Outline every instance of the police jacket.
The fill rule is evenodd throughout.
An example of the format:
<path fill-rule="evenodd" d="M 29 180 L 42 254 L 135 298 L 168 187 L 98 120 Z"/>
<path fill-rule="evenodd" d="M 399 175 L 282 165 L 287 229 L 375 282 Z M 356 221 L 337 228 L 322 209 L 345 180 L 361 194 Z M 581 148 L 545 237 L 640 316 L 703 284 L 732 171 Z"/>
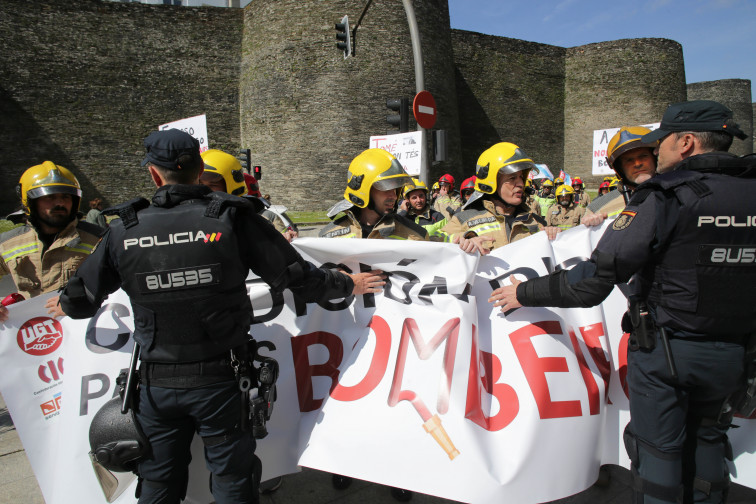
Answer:
<path fill-rule="evenodd" d="M 320 230 L 319 237 L 330 238 L 356 238 L 413 240 L 425 241 L 429 239 L 427 230 L 406 218 L 394 213 L 385 215 L 365 234 L 359 220 L 353 211 L 354 207 L 344 211 L 344 215 L 338 218 Z"/>
<path fill-rule="evenodd" d="M 492 248 L 494 249 L 512 242 L 529 236 L 543 229 L 545 222 L 541 217 L 531 213 L 525 203 L 520 204 L 515 210 L 514 215 L 505 215 L 498 213 L 493 201 L 480 195 L 477 199 L 473 200 L 474 195 L 482 193 L 474 193 L 463 208 L 453 216 L 442 230 L 452 240 L 456 234 L 465 237 L 476 236 L 485 236 L 493 239 Z"/>
<path fill-rule="evenodd" d="M 180 363 L 210 360 L 247 341 L 252 311 L 244 282 L 250 269 L 277 291 L 288 288 L 308 302 L 346 296 L 353 288 L 352 281 L 345 275 L 316 267 L 305 261 L 267 221 L 256 213 L 258 209 L 248 200 L 223 193 L 211 193 L 210 189 L 201 185 L 167 185 L 159 188 L 150 204 L 144 199 L 132 201 L 117 208 L 121 219 L 114 219 L 99 245 L 61 293 L 61 306 L 71 318 L 93 317 L 106 296 L 120 287 L 129 295 L 134 313 L 134 339 L 141 344 L 141 360 L 149 362 Z"/>
<path fill-rule="evenodd" d="M 76 218 L 54 237 L 53 241 L 45 248 L 36 228 L 30 224 L 13 229 L 0 235 L 0 271 L 11 274 L 18 292 L 28 299 L 41 294 L 58 290 L 64 286 L 83 261 L 89 256 L 103 231 L 100 227 Z"/>
<path fill-rule="evenodd" d="M 715 339 L 731 335 L 751 333 L 756 330 L 756 316 L 751 306 L 756 293 L 756 202 L 753 198 L 756 187 L 756 156 L 737 157 L 726 153 L 709 153 L 691 157 L 678 164 L 673 171 L 659 175 L 638 186 L 627 206 L 601 238 L 589 261 L 580 263 L 573 268 L 519 284 L 516 297 L 525 306 L 588 307 L 600 303 L 611 291 L 614 284 L 628 281 L 634 275 L 633 287 L 637 296 L 646 301 L 657 325 L 671 328 L 681 335 Z"/>

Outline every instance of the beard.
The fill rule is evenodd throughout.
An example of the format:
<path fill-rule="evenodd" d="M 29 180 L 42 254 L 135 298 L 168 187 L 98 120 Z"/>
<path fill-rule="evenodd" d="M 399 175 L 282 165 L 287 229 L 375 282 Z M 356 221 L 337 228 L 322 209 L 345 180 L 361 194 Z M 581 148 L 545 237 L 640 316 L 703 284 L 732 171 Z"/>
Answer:
<path fill-rule="evenodd" d="M 55 207 L 53 211 L 62 210 L 66 213 L 53 213 L 52 214 L 52 210 L 50 215 L 37 215 L 38 221 L 50 227 L 55 228 L 64 228 L 70 222 L 71 218 L 71 212 L 68 212 L 66 208 L 62 207 Z"/>

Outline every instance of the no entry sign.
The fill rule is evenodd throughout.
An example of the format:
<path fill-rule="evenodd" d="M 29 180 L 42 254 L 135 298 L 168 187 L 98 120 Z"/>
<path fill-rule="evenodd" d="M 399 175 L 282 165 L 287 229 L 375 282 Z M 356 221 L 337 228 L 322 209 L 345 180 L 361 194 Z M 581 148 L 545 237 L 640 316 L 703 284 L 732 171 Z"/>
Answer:
<path fill-rule="evenodd" d="M 413 114 L 418 124 L 425 129 L 430 129 L 435 125 L 437 117 L 437 110 L 435 100 L 430 92 L 426 91 L 421 91 L 415 95 L 413 103 Z"/>

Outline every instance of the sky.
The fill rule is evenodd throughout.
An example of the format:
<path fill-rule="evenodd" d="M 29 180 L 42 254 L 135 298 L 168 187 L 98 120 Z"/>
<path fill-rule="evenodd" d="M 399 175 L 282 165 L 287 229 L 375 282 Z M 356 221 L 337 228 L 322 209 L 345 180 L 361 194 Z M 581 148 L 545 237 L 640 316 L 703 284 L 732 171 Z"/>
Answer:
<path fill-rule="evenodd" d="M 450 19 L 452 28 L 566 47 L 627 38 L 665 38 L 677 41 L 682 45 L 687 83 L 735 78 L 752 80 L 752 102 L 756 93 L 756 0 L 642 0 L 638 1 L 552 0 L 521 1 L 507 0 L 449 0 Z"/>

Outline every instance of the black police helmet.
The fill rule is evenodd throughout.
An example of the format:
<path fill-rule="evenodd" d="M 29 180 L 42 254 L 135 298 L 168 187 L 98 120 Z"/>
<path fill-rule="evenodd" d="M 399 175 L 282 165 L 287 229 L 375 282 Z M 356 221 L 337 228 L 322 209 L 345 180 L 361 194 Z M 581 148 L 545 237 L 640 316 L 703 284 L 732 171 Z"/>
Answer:
<path fill-rule="evenodd" d="M 117 396 L 107 402 L 95 415 L 90 425 L 89 438 L 92 455 L 102 466 L 111 471 L 118 472 L 132 472 L 136 470 L 136 465 L 141 458 L 148 454 L 150 448 L 148 440 L 141 430 L 136 420 L 133 410 L 129 410 L 126 414 L 121 413 L 122 399 Z"/>

